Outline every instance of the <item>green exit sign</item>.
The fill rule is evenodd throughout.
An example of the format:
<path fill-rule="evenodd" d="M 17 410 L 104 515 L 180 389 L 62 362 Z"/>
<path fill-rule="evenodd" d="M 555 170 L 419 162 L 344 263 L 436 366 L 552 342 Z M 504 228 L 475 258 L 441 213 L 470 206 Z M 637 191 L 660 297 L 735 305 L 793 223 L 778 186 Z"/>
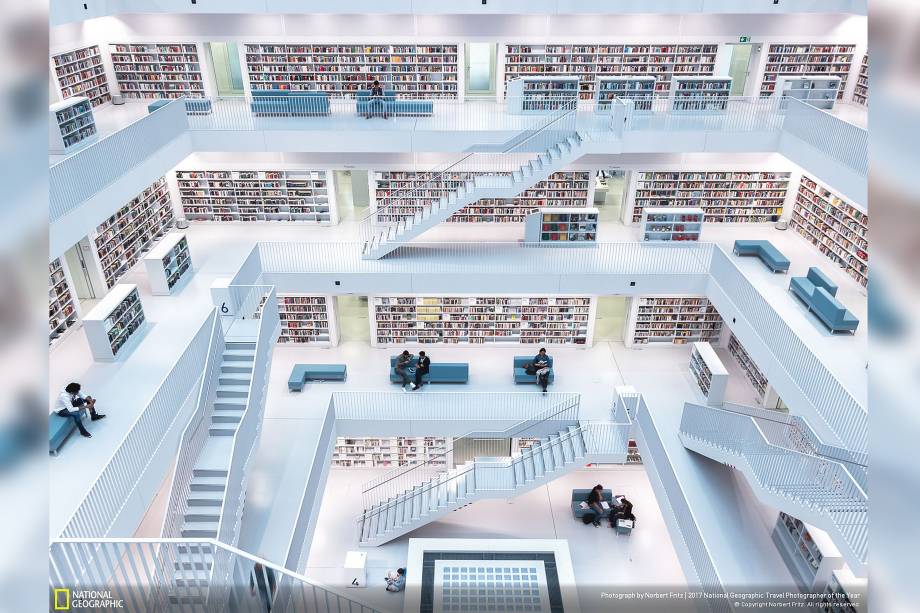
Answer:
<path fill-rule="evenodd" d="M 742 43 L 746 43 L 750 42 L 750 36 L 740 36 L 739 42 Z"/>

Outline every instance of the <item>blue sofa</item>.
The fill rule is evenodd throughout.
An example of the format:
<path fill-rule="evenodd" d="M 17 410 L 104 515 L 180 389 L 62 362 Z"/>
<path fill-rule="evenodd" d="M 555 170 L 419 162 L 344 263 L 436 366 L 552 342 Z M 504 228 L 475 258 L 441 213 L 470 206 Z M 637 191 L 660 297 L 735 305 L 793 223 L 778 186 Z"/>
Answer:
<path fill-rule="evenodd" d="M 345 381 L 347 376 L 347 369 L 345 364 L 295 364 L 288 382 L 289 391 L 302 391 L 306 381 Z"/>
<path fill-rule="evenodd" d="M 185 99 L 186 113 L 192 115 L 203 115 L 212 113 L 212 103 L 210 99 Z M 148 113 L 151 113 L 172 101 L 172 99 L 159 99 L 147 105 Z"/>
<path fill-rule="evenodd" d="M 274 116 L 327 116 L 330 112 L 330 106 L 327 93 L 320 91 L 308 91 L 270 89 L 266 90 L 252 90 L 251 112 L 257 116 L 269 115 Z"/>
<path fill-rule="evenodd" d="M 72 419 L 59 416 L 55 412 L 49 415 L 49 448 L 51 455 L 57 455 L 59 450 L 67 439 L 76 429 L 76 425 Z"/>
<path fill-rule="evenodd" d="M 768 240 L 736 240 L 733 247 L 733 252 L 739 256 L 756 256 L 769 268 L 775 273 L 780 272 L 784 273 L 788 272 L 790 265 L 790 261 L 776 248 Z"/>
<path fill-rule="evenodd" d="M 818 318 L 832 333 L 841 332 L 849 332 L 854 333 L 858 326 L 859 320 L 850 312 L 835 298 L 838 288 L 827 276 L 815 267 L 810 267 L 806 277 L 793 277 L 790 281 L 789 290 L 806 305 L 809 311 L 815 314 Z"/>
<path fill-rule="evenodd" d="M 370 115 L 375 116 L 386 114 L 392 116 L 431 116 L 433 112 L 433 102 L 429 100 L 417 100 L 397 99 L 394 91 L 385 89 L 382 103 L 374 102 L 371 98 L 369 89 L 356 92 L 356 109 L 359 116 L 366 117 Z"/>
<path fill-rule="evenodd" d="M 432 362 L 429 369 L 429 373 L 422 376 L 422 383 L 467 383 L 469 378 L 469 367 L 468 363 L 450 363 Z M 390 379 L 391 383 L 402 383 L 402 378 L 396 373 L 395 368 L 398 356 L 391 356 L 390 361 Z M 417 366 L 417 357 L 413 357 L 410 364 L 413 369 Z M 415 375 L 410 375 L 411 380 Z"/>
<path fill-rule="evenodd" d="M 580 502 L 586 502 L 591 489 L 573 489 L 571 496 L 571 505 L 573 516 L 577 519 L 582 519 L 586 513 L 596 513 L 592 508 L 584 509 L 580 507 Z M 614 507 L 612 490 L 605 488 L 602 492 L 602 498 L 610 504 L 612 509 Z M 609 510 L 606 515 L 609 515 Z"/>
<path fill-rule="evenodd" d="M 514 356 L 513 361 L 513 370 L 514 382 L 517 384 L 535 384 L 537 380 L 536 375 L 527 374 L 525 368 L 526 364 L 532 362 L 535 356 Z M 550 370 L 548 382 L 552 384 L 554 380 L 553 357 L 548 355 Z"/>

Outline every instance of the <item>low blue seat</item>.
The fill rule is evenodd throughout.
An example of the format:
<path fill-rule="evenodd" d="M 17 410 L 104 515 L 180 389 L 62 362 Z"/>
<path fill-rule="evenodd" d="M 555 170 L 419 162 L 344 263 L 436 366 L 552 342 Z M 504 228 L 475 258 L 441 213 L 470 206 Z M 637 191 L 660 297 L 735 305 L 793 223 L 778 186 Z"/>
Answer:
<path fill-rule="evenodd" d="M 382 99 L 378 98 L 372 98 L 370 90 L 361 90 L 356 93 L 356 106 L 357 114 L 363 117 L 387 114 L 393 116 L 431 116 L 433 112 L 433 102 L 429 100 L 417 100 L 397 99 L 394 90 L 384 90 Z"/>
<path fill-rule="evenodd" d="M 268 115 L 275 116 L 325 116 L 329 114 L 330 108 L 327 92 L 317 91 L 283 90 L 279 89 L 266 89 L 264 90 L 252 90 L 251 112 L 255 115 L 260 116 Z"/>
<path fill-rule="evenodd" d="M 212 111 L 212 103 L 210 99 L 185 99 L 186 114 L 199 115 L 210 114 Z M 172 101 L 172 99 L 159 99 L 147 105 L 148 113 L 152 113 L 158 109 L 161 108 Z"/>
<path fill-rule="evenodd" d="M 467 383 L 469 379 L 469 367 L 468 363 L 452 363 L 432 362 L 428 373 L 422 376 L 422 383 Z M 391 356 L 390 361 L 390 379 L 391 383 L 403 383 L 402 377 L 396 373 L 395 367 L 398 356 Z M 417 365 L 417 357 L 414 356 L 410 362 L 410 366 L 413 370 Z M 414 375 L 410 375 L 410 379 L 414 379 Z"/>
<path fill-rule="evenodd" d="M 825 274 L 815 267 L 810 267 L 806 277 L 793 277 L 790 281 L 789 290 L 833 332 L 849 332 L 854 333 L 858 326 L 859 320 L 850 312 L 835 298 L 838 288 Z"/>
<path fill-rule="evenodd" d="M 587 502 L 588 496 L 592 490 L 590 489 L 573 489 L 571 496 L 571 505 L 573 514 L 576 519 L 581 519 L 588 513 L 595 513 L 595 511 L 589 507 L 588 509 L 581 508 L 580 502 Z M 602 499 L 610 504 L 612 509 L 614 507 L 612 490 L 608 489 L 602 489 Z M 610 515 L 608 511 L 605 515 Z"/>
<path fill-rule="evenodd" d="M 770 241 L 764 240 L 736 240 L 733 247 L 733 252 L 739 256 L 756 256 L 769 268 L 774 272 L 788 272 L 790 266 L 790 262 Z"/>
<path fill-rule="evenodd" d="M 535 356 L 514 356 L 513 361 L 513 370 L 514 382 L 517 384 L 535 384 L 537 381 L 537 375 L 532 375 L 527 373 L 525 368 L 527 364 L 532 362 Z M 553 383 L 554 379 L 553 358 L 547 355 L 550 368 L 550 372 L 548 378 L 548 383 Z"/>
<path fill-rule="evenodd" d="M 72 419 L 60 416 L 53 412 L 49 416 L 49 440 L 50 454 L 57 455 L 59 450 L 67 439 L 76 429 L 76 425 Z"/>
<path fill-rule="evenodd" d="M 296 364 L 292 370 L 288 383 L 289 391 L 302 391 L 306 381 L 345 381 L 347 376 L 347 369 L 345 364 Z"/>

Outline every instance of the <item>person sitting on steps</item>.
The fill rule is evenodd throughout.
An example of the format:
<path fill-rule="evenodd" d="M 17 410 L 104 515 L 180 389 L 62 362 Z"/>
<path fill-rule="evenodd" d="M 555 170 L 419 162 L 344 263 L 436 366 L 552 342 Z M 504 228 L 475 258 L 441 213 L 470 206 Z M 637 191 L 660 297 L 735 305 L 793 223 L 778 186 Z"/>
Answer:
<path fill-rule="evenodd" d="M 425 351 L 419 351 L 419 355 L 416 368 L 414 384 L 412 389 L 415 390 L 419 389 L 422 385 L 422 377 L 429 372 L 431 360 L 427 355 Z"/>
<path fill-rule="evenodd" d="M 81 392 L 81 384 L 73 382 L 67 385 L 64 390 L 59 396 L 55 407 L 55 411 L 59 416 L 72 419 L 75 423 L 82 436 L 89 438 L 92 436 L 86 429 L 82 422 L 83 416 L 83 409 L 86 408 L 89 412 L 91 417 L 91 421 L 96 421 L 107 417 L 103 414 L 96 413 L 95 404 L 96 400 L 90 396 L 84 396 Z"/>

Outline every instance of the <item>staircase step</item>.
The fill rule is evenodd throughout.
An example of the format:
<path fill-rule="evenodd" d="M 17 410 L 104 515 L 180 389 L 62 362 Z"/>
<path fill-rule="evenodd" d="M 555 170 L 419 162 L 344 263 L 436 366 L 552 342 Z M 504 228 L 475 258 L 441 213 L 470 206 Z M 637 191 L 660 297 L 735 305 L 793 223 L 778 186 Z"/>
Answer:
<path fill-rule="evenodd" d="M 514 486 L 524 485 L 526 482 L 525 468 L 524 470 L 522 460 L 518 459 L 512 463 Z"/>
<path fill-rule="evenodd" d="M 215 411 L 244 411 L 247 405 L 246 399 L 235 400 L 231 398 L 226 398 L 214 403 L 214 407 Z"/>
<path fill-rule="evenodd" d="M 583 432 L 578 426 L 569 426 L 568 428 L 574 448 L 575 456 L 577 458 L 584 458 L 587 454 Z"/>
<path fill-rule="evenodd" d="M 535 477 L 540 478 L 546 474 L 546 469 L 544 463 L 544 456 L 538 440 L 531 447 L 532 455 L 531 455 L 534 466 Z"/>
<path fill-rule="evenodd" d="M 251 382 L 251 374 L 243 373 L 229 373 L 225 374 L 220 374 L 218 381 L 219 385 L 224 386 L 241 386 L 248 387 Z"/>
<path fill-rule="evenodd" d="M 226 411 L 221 414 L 214 414 L 212 417 L 212 424 L 229 423 L 239 423 L 244 415 L 244 411 L 236 411 L 234 412 Z"/>
<path fill-rule="evenodd" d="M 183 538 L 217 538 L 218 521 L 188 521 L 183 523 L 180 533 Z"/>
<path fill-rule="evenodd" d="M 194 468 L 192 473 L 193 477 L 215 477 L 226 478 L 228 474 L 228 470 L 224 469 L 196 468 Z"/>
<path fill-rule="evenodd" d="M 556 466 L 551 448 L 551 441 L 546 438 L 536 442 L 539 446 L 544 466 L 544 471 L 548 473 L 554 472 Z"/>
<path fill-rule="evenodd" d="M 233 350 L 250 350 L 254 351 L 256 348 L 256 341 L 226 341 L 224 346 L 228 349 Z"/>
<path fill-rule="evenodd" d="M 536 478 L 535 463 L 533 457 L 534 453 L 530 450 L 525 450 L 522 454 L 522 464 L 524 469 L 526 482 L 531 482 Z"/>
<path fill-rule="evenodd" d="M 173 582 L 174 585 L 181 588 L 207 588 L 209 585 L 209 580 L 208 576 L 195 577 L 193 576 L 185 576 L 185 574 L 189 574 L 188 571 L 180 570 L 174 575 Z"/>
<path fill-rule="evenodd" d="M 212 522 L 217 523 L 220 519 L 220 508 L 214 508 L 212 512 L 205 511 L 206 507 L 204 508 L 199 507 L 198 512 L 190 512 L 183 515 L 184 519 L 186 523 L 191 522 Z"/>
<path fill-rule="evenodd" d="M 208 431 L 210 436 L 233 436 L 236 432 L 238 424 L 221 424 L 210 426 Z"/>
<path fill-rule="evenodd" d="M 189 497 L 185 500 L 188 507 L 218 507 L 222 506 L 224 498 L 224 491 L 194 491 L 189 493 Z"/>
<path fill-rule="evenodd" d="M 564 456 L 562 450 L 562 445 L 558 435 L 554 434 L 549 435 L 551 452 L 552 452 L 554 467 L 559 468 L 564 467 L 565 462 Z"/>
<path fill-rule="evenodd" d="M 254 362 L 240 360 L 238 361 L 225 361 L 221 363 L 221 373 L 245 373 L 252 374 Z"/>
<path fill-rule="evenodd" d="M 571 433 L 567 431 L 560 433 L 561 448 L 565 463 L 568 464 L 574 462 L 575 458 L 574 446 Z"/>
<path fill-rule="evenodd" d="M 170 594 L 169 599 L 170 603 L 176 605 L 204 605 L 207 599 L 206 595 L 202 594 L 188 595 Z"/>
<path fill-rule="evenodd" d="M 212 545 L 208 544 L 180 544 L 182 543 L 176 545 L 176 549 L 178 553 L 186 555 L 188 554 L 197 555 L 214 555 L 214 549 Z"/>
<path fill-rule="evenodd" d="M 174 562 L 174 568 L 177 570 L 210 570 L 213 566 L 213 559 L 209 557 L 202 557 L 187 555 L 177 558 Z"/>
<path fill-rule="evenodd" d="M 224 492 L 226 487 L 226 478 L 220 477 L 193 477 L 190 483 L 190 491 Z"/>
<path fill-rule="evenodd" d="M 249 385 L 219 385 L 216 391 L 217 398 L 246 398 L 249 393 Z"/>
<path fill-rule="evenodd" d="M 241 350 L 237 349 L 233 350 L 229 349 L 224 351 L 223 356 L 223 362 L 253 362 L 255 351 L 254 350 Z"/>

